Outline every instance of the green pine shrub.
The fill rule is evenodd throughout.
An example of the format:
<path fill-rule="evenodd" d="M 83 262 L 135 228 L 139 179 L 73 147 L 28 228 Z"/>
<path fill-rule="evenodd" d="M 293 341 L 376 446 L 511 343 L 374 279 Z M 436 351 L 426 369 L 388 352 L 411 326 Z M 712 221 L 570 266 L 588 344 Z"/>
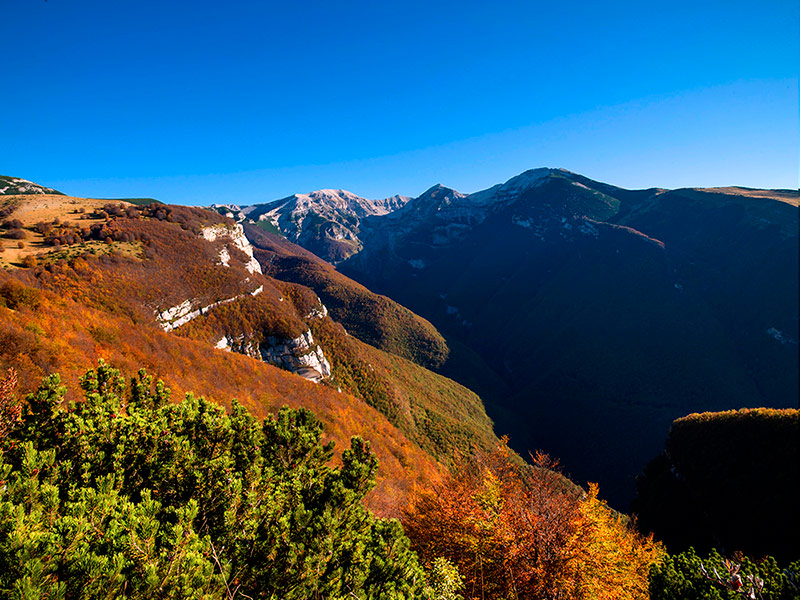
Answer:
<path fill-rule="evenodd" d="M 322 425 L 310 411 L 284 409 L 260 422 L 234 400 L 230 415 L 217 405 L 189 394 L 180 404 L 168 403 L 169 391 L 160 382 L 155 385 L 142 369 L 128 385 L 120 373 L 102 362 L 81 379 L 84 401 L 66 406 L 59 375 L 48 376 L 23 405 L 22 415 L 0 444 L 0 598 L 284 598 L 414 598 L 427 596 L 425 576 L 397 520 L 377 520 L 361 503 L 373 485 L 377 462 L 367 443 L 356 437 L 341 455 L 341 466 L 332 466 L 333 444 L 322 442 Z"/>
<path fill-rule="evenodd" d="M 703 569 L 715 579 L 715 571 L 724 579 L 727 571 L 726 561 L 716 550 L 712 550 L 706 559 L 701 559 L 693 548 L 679 554 L 668 555 L 662 562 L 656 564 L 651 568 L 650 587 L 650 600 L 733 600 L 745 598 L 752 598 L 760 600 L 800 600 L 800 590 L 797 579 L 800 575 L 800 560 L 790 564 L 787 569 L 781 569 L 773 557 L 767 557 L 757 561 L 745 556 L 736 561 L 740 568 L 742 583 L 740 591 L 732 591 L 703 574 Z M 751 591 L 747 576 L 760 579 L 763 583 L 763 589 Z"/>

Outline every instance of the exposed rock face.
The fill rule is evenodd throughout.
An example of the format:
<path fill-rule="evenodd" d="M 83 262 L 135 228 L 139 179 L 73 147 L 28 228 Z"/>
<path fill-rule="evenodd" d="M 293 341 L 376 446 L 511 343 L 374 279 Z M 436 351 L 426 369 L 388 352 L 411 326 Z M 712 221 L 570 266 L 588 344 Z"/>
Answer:
<path fill-rule="evenodd" d="M 307 319 L 320 319 L 326 317 L 328 314 L 328 310 L 322 301 L 317 298 L 318 302 L 318 306 L 314 307 L 305 317 Z"/>
<path fill-rule="evenodd" d="M 239 295 L 203 306 L 193 308 L 193 300 L 186 300 L 180 304 L 156 314 L 156 319 L 164 330 L 168 332 L 173 330 L 187 323 L 217 306 L 232 302 L 243 296 Z M 250 294 L 257 295 L 263 288 L 263 286 Z"/>
<path fill-rule="evenodd" d="M 236 296 L 218 301 L 204 306 L 193 308 L 195 301 L 188 299 L 178 305 L 156 313 L 156 319 L 165 331 L 171 331 L 187 323 L 217 306 L 229 303 L 246 296 L 244 293 Z M 255 297 L 263 291 L 263 285 L 261 285 L 248 294 Z"/>
<path fill-rule="evenodd" d="M 248 260 L 244 267 L 251 273 L 262 273 L 261 267 L 253 255 L 253 249 L 246 237 L 243 228 L 239 223 L 232 227 L 222 224 L 202 229 L 202 236 L 208 241 L 213 242 L 219 239 L 226 239 L 230 241 L 235 248 L 242 252 L 247 256 Z M 230 252 L 227 247 L 220 249 L 220 264 L 224 266 L 229 266 L 230 256 Z"/>
<path fill-rule="evenodd" d="M 230 339 L 225 335 L 216 343 L 215 348 L 240 353 L 269 363 L 297 374 L 315 383 L 323 380 L 331 375 L 331 367 L 320 346 L 315 344 L 311 331 L 309 330 L 296 338 L 292 339 L 280 339 L 276 337 L 269 337 L 260 343 L 250 340 L 246 340 L 244 336 L 240 336 Z"/>
<path fill-rule="evenodd" d="M 318 382 L 330 376 L 331 368 L 320 346 L 315 344 L 310 329 L 297 338 L 288 340 L 281 340 L 271 337 L 259 346 L 260 359 L 298 374 L 311 381 Z"/>

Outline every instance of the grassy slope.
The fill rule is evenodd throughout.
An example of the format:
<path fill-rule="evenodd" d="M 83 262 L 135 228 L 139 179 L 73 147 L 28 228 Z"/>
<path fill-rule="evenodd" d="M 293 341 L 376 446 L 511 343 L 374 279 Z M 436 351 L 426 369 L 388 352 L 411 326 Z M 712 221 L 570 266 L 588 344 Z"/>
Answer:
<path fill-rule="evenodd" d="M 498 441 L 492 430 L 492 423 L 487 416 L 480 398 L 474 393 L 453 381 L 430 371 L 406 359 L 374 348 L 345 333 L 341 326 L 329 320 L 320 320 L 311 325 L 316 339 L 321 342 L 333 366 L 331 385 L 353 393 L 379 410 L 431 455 L 448 464 L 456 449 L 467 454 L 472 448 L 491 449 Z"/>
<path fill-rule="evenodd" d="M 36 256 L 48 252 L 53 248 L 44 244 L 44 236 L 33 229 L 34 224 L 41 221 L 49 222 L 55 219 L 66 225 L 85 227 L 103 222 L 102 218 L 90 216 L 92 212 L 101 209 L 110 201 L 97 199 L 75 198 L 59 194 L 19 195 L 0 196 L 0 214 L 9 213 L 3 219 L 19 219 L 27 225 L 23 242 L 25 248 L 19 249 L 15 240 L 0 239 L 0 268 L 19 266 L 24 257 L 30 255 Z"/>

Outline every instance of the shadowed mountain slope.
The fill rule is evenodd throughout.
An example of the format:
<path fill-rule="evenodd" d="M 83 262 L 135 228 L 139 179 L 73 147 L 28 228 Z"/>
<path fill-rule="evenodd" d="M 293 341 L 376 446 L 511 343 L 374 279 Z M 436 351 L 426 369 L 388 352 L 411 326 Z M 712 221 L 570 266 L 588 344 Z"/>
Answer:
<path fill-rule="evenodd" d="M 361 235 L 364 249 L 340 265 L 340 271 L 407 306 L 430 321 L 451 340 L 458 340 L 481 357 L 512 391 L 489 407 L 501 433 L 511 433 L 511 444 L 523 454 L 530 448 L 542 448 L 558 456 L 578 480 L 598 480 L 616 506 L 625 508 L 633 493 L 633 478 L 657 449 L 672 420 L 690 412 L 754 406 L 796 407 L 798 387 L 798 282 L 797 193 L 733 188 L 709 190 L 624 190 L 558 169 L 535 169 L 487 190 L 467 196 L 439 185 L 388 215 L 363 219 Z M 448 372 L 461 382 L 474 373 L 465 365 Z"/>

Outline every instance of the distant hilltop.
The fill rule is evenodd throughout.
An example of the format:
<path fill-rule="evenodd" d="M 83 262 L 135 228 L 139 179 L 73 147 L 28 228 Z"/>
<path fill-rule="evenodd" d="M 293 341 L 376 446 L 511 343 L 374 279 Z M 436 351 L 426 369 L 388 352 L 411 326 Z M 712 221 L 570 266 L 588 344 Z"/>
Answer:
<path fill-rule="evenodd" d="M 0 195 L 18 195 L 39 194 L 43 195 L 47 194 L 64 195 L 55 189 L 45 187 L 24 179 L 0 175 Z"/>

